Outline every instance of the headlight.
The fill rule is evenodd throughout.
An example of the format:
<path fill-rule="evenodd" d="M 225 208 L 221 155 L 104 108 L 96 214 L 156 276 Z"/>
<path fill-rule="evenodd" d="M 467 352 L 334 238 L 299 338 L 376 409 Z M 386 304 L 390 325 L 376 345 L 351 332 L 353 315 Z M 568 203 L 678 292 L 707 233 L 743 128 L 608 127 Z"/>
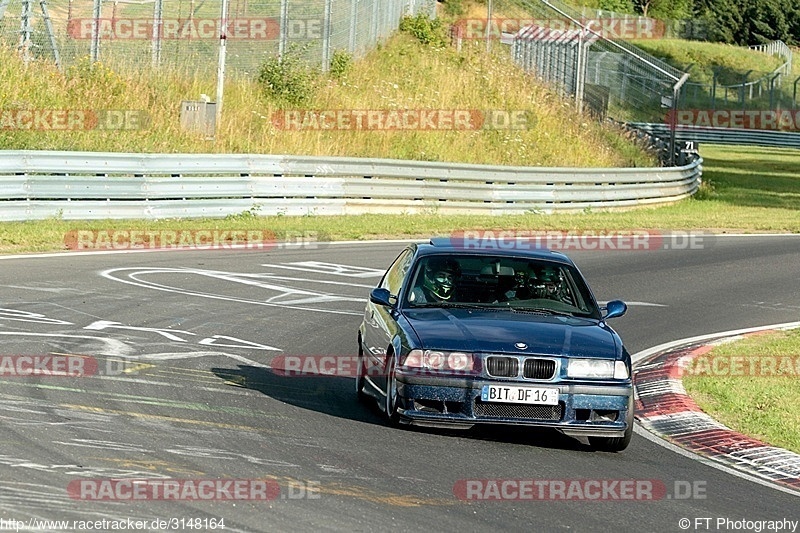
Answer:
<path fill-rule="evenodd" d="M 472 354 L 461 352 L 450 352 L 430 350 L 411 350 L 403 363 L 403 367 L 433 370 L 463 372 L 471 372 L 473 369 L 473 359 Z"/>
<path fill-rule="evenodd" d="M 598 359 L 570 359 L 568 363 L 567 372 L 568 377 L 573 378 L 608 379 L 627 379 L 629 375 L 627 367 L 624 361 L 614 361 Z"/>

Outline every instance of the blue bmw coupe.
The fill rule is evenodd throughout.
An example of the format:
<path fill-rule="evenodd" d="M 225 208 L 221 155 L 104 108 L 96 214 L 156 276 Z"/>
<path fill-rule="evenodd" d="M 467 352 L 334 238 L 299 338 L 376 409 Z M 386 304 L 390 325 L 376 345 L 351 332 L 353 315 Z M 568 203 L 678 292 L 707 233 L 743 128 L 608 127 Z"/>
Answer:
<path fill-rule="evenodd" d="M 375 398 L 391 423 L 447 427 L 468 427 L 478 424 L 504 424 L 553 428 L 573 437 L 587 436 L 593 448 L 618 452 L 628 446 L 632 436 L 634 404 L 630 357 L 618 335 L 606 322 L 625 313 L 627 306 L 617 299 L 601 308 L 575 264 L 562 253 L 540 249 L 469 249 L 448 238 L 436 238 L 425 244 L 410 244 L 396 258 L 370 296 L 358 334 L 357 394 L 361 398 Z"/>

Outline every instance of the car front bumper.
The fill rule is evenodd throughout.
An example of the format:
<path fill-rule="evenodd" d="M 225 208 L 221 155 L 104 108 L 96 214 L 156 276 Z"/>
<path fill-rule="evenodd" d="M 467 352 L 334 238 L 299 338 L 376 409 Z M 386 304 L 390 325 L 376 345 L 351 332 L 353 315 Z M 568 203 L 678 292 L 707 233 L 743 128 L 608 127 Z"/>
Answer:
<path fill-rule="evenodd" d="M 609 384 L 509 382 L 505 384 L 517 386 L 559 388 L 559 406 L 495 403 L 485 403 L 481 401 L 482 386 L 490 384 L 497 385 L 498 381 L 475 378 L 448 378 L 412 376 L 398 373 L 397 382 L 401 421 L 414 425 L 444 427 L 469 427 L 476 424 L 522 425 L 556 429 L 569 436 L 585 436 L 622 437 L 632 419 L 629 412 L 633 405 L 632 398 L 633 392 L 631 383 L 608 385 Z"/>

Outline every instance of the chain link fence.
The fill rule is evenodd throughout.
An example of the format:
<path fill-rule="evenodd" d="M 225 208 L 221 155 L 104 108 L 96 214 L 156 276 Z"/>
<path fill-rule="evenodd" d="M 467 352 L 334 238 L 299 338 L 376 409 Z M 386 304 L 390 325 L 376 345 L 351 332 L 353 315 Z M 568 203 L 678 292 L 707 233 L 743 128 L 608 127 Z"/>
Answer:
<path fill-rule="evenodd" d="M 638 32 L 640 37 L 661 38 L 661 29 L 643 25 L 642 18 L 626 22 L 618 19 L 586 20 L 584 13 L 557 0 L 495 0 L 492 7 L 495 11 L 520 20 L 520 27 L 511 40 L 511 53 L 516 63 L 539 78 L 555 87 L 563 96 L 574 99 L 577 108 L 601 119 L 611 118 L 624 122 L 663 122 L 666 117 L 673 116 L 678 104 L 680 93 L 688 75 L 634 46 L 620 36 Z M 674 162 L 675 147 L 673 134 L 665 159 Z"/>
<path fill-rule="evenodd" d="M 682 108 L 731 109 L 796 109 L 798 105 L 797 85 L 800 81 L 800 77 L 792 76 L 793 52 L 790 47 L 781 41 L 774 41 L 767 44 L 749 47 L 753 51 L 762 53 L 767 56 L 780 58 L 781 65 L 770 71 L 757 71 L 753 70 L 743 73 L 717 67 L 713 69 L 709 79 L 707 73 L 700 72 L 700 81 L 695 81 L 695 72 L 694 65 L 687 66 L 686 70 L 692 74 L 692 80 L 687 83 L 680 102 Z"/>
<path fill-rule="evenodd" d="M 437 0 L 51 0 L 0 0 L 0 43 L 18 50 L 25 59 L 47 58 L 66 68 L 83 58 L 132 69 L 155 67 L 184 68 L 191 71 L 214 71 L 217 67 L 218 50 L 223 26 L 226 34 L 227 68 L 230 74 L 252 75 L 267 58 L 289 53 L 298 54 L 311 64 L 327 70 L 335 51 L 345 51 L 357 59 L 396 30 L 402 17 L 422 13 L 435 17 Z M 223 1 L 228 12 L 223 16 Z"/>

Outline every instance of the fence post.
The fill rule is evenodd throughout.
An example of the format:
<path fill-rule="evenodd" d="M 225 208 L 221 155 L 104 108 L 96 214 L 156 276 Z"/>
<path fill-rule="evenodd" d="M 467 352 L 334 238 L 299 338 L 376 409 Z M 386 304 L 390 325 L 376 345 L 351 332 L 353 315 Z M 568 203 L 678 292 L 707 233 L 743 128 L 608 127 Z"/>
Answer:
<path fill-rule="evenodd" d="M 358 0 L 351 0 L 350 4 L 350 23 L 349 42 L 348 51 L 351 55 L 355 55 L 356 43 L 356 32 L 358 21 L 357 4 Z"/>
<path fill-rule="evenodd" d="M 33 28 L 32 27 L 32 18 L 33 14 L 32 5 L 32 0 L 22 0 L 20 26 L 19 51 L 24 63 L 27 64 L 31 61 L 32 57 L 31 53 Z"/>
<path fill-rule="evenodd" d="M 163 0 L 155 0 L 154 3 L 153 22 L 151 48 L 151 53 L 152 65 L 155 69 L 160 63 L 162 31 L 161 30 L 163 22 Z"/>
<path fill-rule="evenodd" d="M 288 0 L 281 0 L 280 5 L 280 13 L 279 18 L 280 22 L 278 52 L 278 61 L 282 63 L 286 49 L 288 37 Z"/>
<path fill-rule="evenodd" d="M 797 98 L 798 86 L 798 82 L 800 82 L 800 77 L 799 77 L 794 81 L 793 88 L 793 100 L 792 105 L 793 109 L 797 109 Z"/>
<path fill-rule="evenodd" d="M 776 73 L 769 81 L 769 108 L 770 110 L 774 109 L 774 97 L 776 81 L 778 81 L 780 77 L 780 73 Z"/>
<path fill-rule="evenodd" d="M 91 62 L 94 63 L 99 60 L 100 32 L 101 2 L 103 0 L 94 0 L 93 11 L 92 36 L 91 37 L 90 54 Z"/>
<path fill-rule="evenodd" d="M 378 30 L 378 8 L 379 0 L 372 0 L 372 12 L 370 34 L 370 45 L 374 44 L 377 40 Z"/>
<path fill-rule="evenodd" d="M 215 132 L 220 132 L 222 113 L 224 91 L 224 82 L 226 62 L 227 29 L 228 13 L 228 0 L 222 0 L 221 12 L 218 60 L 216 95 L 216 119 Z"/>
<path fill-rule="evenodd" d="M 716 109 L 716 93 L 718 77 L 718 72 L 715 67 L 712 71 L 712 85 L 711 100 L 712 110 L 715 111 Z"/>
<path fill-rule="evenodd" d="M 331 14 L 332 6 L 332 0 L 325 0 L 323 20 L 322 51 L 322 72 L 328 72 L 330 68 L 331 56 L 331 30 L 332 18 Z"/>
<path fill-rule="evenodd" d="M 741 86 L 740 95 L 741 102 L 743 109 L 746 109 L 745 91 L 747 80 L 749 76 L 753 71 L 752 69 L 744 74 Z"/>
<path fill-rule="evenodd" d="M 673 89 L 672 110 L 670 122 L 670 159 L 669 157 L 670 166 L 675 166 L 676 150 L 676 140 L 677 120 L 678 102 L 681 89 L 690 76 L 689 73 L 685 73 L 674 86 Z"/>

